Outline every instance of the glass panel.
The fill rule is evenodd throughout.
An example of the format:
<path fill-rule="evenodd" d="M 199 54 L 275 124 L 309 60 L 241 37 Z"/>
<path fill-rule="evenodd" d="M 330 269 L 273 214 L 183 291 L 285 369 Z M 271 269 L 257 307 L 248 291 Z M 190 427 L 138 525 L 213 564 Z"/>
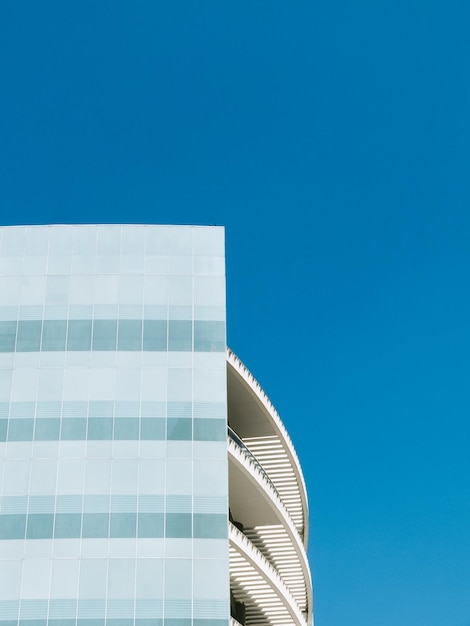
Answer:
<path fill-rule="evenodd" d="M 25 536 L 26 518 L 26 514 L 15 514 L 11 515 L 0 515 L 0 539 L 23 539 Z"/>
<path fill-rule="evenodd" d="M 34 437 L 36 441 L 55 441 L 59 440 L 60 428 L 60 419 L 57 418 L 51 419 L 46 418 L 36 419 L 36 425 L 35 430 Z"/>
<path fill-rule="evenodd" d="M 0 442 L 5 442 L 6 440 L 7 430 L 8 424 L 8 420 L 4 419 L 0 419 Z"/>
<path fill-rule="evenodd" d="M 53 530 L 53 523 L 54 515 L 52 514 L 32 514 L 28 515 L 28 519 L 26 537 L 28 539 L 33 539 L 52 538 Z"/>
<path fill-rule="evenodd" d="M 44 320 L 43 325 L 42 345 L 41 347 L 42 351 L 65 351 L 67 323 L 65 320 Z"/>
<path fill-rule="evenodd" d="M 65 418 L 62 420 L 61 439 L 64 440 L 86 440 L 86 424 L 87 420 L 84 418 Z"/>
<path fill-rule="evenodd" d="M 93 350 L 104 351 L 116 349 L 117 320 L 95 320 L 93 326 Z"/>
<path fill-rule="evenodd" d="M 227 519 L 225 515 L 219 514 L 194 514 L 193 520 L 194 528 L 194 538 L 227 538 Z"/>
<path fill-rule="evenodd" d="M 16 321 L 2 321 L 0 324 L 0 352 L 13 352 L 15 349 L 15 345 L 17 324 Z"/>
<path fill-rule="evenodd" d="M 118 329 L 118 350 L 139 351 L 142 349 L 142 321 L 138 320 L 120 320 Z"/>
<path fill-rule="evenodd" d="M 192 440 L 192 420 L 185 418 L 168 418 L 167 423 L 167 440 Z"/>
<path fill-rule="evenodd" d="M 116 418 L 114 424 L 114 440 L 139 440 L 139 418 Z"/>
<path fill-rule="evenodd" d="M 109 513 L 85 513 L 83 517 L 82 538 L 108 538 Z"/>
<path fill-rule="evenodd" d="M 68 323 L 67 350 L 76 351 L 91 350 L 91 338 L 92 324 L 91 320 L 70 320 Z"/>
<path fill-rule="evenodd" d="M 164 536 L 164 518 L 163 513 L 139 513 L 138 518 L 138 538 L 160 538 Z"/>
<path fill-rule="evenodd" d="M 167 351 L 167 321 L 163 320 L 145 320 L 144 323 L 143 346 L 143 351 Z"/>
<path fill-rule="evenodd" d="M 40 351 L 41 339 L 41 334 L 42 322 L 38 320 L 33 321 L 30 320 L 26 321 L 19 321 L 18 326 L 16 348 L 16 352 L 36 351 Z"/>
<path fill-rule="evenodd" d="M 202 418 L 194 419 L 194 440 L 199 441 L 224 441 L 226 437 L 226 433 L 227 425 L 225 420 Z"/>
<path fill-rule="evenodd" d="M 141 432 L 140 436 L 141 440 L 165 440 L 165 420 L 162 418 L 141 418 Z"/>
<path fill-rule="evenodd" d="M 191 513 L 166 513 L 166 529 L 165 536 L 169 538 L 180 538 L 184 537 L 189 538 L 191 537 Z"/>
<path fill-rule="evenodd" d="M 225 324 L 221 321 L 194 321 L 194 351 L 220 352 L 225 351 Z"/>
<path fill-rule="evenodd" d="M 88 421 L 88 427 L 87 440 L 111 440 L 113 436 L 113 418 L 90 418 Z"/>
<path fill-rule="evenodd" d="M 123 538 L 136 536 L 136 520 L 137 516 L 136 513 L 112 513 L 111 516 L 110 533 L 110 537 L 118 537 Z"/>
<path fill-rule="evenodd" d="M 169 351 L 192 351 L 192 322 L 189 320 L 169 320 L 169 338 L 168 347 Z"/>
<path fill-rule="evenodd" d="M 34 423 L 33 419 L 25 418 L 27 419 L 10 419 L 9 423 L 8 436 L 8 441 L 32 441 L 33 437 Z"/>
<path fill-rule="evenodd" d="M 55 521 L 54 538 L 80 538 L 81 520 L 81 513 L 58 513 L 55 517 Z"/>

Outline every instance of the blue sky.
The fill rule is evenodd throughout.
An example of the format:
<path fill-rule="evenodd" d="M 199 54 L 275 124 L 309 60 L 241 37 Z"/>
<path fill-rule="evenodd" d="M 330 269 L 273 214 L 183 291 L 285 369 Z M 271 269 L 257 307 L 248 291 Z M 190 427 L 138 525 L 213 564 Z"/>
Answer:
<path fill-rule="evenodd" d="M 470 198 L 470 4 L 462 0 L 243 2 L 90 1 L 70 2 L 1 0 L 0 7 L 0 216 L 2 223 L 128 222 L 226 225 L 229 344 L 263 385 L 290 430 L 305 470 L 312 516 L 310 550 L 316 600 L 316 626 L 470 626 L 470 390 L 469 274 Z"/>

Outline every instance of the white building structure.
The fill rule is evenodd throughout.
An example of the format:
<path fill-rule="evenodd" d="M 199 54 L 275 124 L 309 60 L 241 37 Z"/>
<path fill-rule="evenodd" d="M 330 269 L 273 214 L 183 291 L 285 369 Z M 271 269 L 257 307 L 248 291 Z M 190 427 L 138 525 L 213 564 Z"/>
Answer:
<path fill-rule="evenodd" d="M 250 625 L 310 626 L 312 622 L 312 589 L 307 559 L 308 515 L 306 488 L 294 447 L 277 413 L 253 377 L 226 346 L 224 230 L 216 227 L 117 225 L 3 227 L 0 234 L 0 626 L 207 626 Z"/>

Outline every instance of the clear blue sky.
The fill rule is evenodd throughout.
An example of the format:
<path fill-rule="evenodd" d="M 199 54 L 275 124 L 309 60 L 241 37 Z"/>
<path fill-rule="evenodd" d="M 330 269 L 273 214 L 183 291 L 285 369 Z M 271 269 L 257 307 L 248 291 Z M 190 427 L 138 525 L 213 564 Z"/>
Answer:
<path fill-rule="evenodd" d="M 316 626 L 470 626 L 470 295 L 470 4 L 465 0 L 347 0 L 268 2 L 82 0 L 75 2 L 1 0 L 0 5 L 0 213 L 1 223 L 128 222 L 217 224 L 226 226 L 229 344 L 264 386 L 291 432 L 305 470 L 312 512 L 310 553 L 316 596 Z"/>

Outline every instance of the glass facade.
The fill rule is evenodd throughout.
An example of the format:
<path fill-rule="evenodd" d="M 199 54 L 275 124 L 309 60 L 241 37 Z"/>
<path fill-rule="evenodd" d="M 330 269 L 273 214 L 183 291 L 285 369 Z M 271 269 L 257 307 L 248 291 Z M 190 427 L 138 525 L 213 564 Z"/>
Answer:
<path fill-rule="evenodd" d="M 222 228 L 124 225 L 4 227 L 0 233 L 0 626 L 229 626 L 228 490 L 224 232 Z"/>

